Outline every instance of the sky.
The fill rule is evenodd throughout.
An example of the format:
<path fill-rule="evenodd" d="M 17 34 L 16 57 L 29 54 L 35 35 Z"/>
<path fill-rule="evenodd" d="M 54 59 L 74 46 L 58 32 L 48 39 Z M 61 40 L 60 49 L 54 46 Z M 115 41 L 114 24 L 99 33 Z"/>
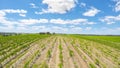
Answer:
<path fill-rule="evenodd" d="M 22 33 L 20 32 L 29 33 L 48 32 L 64 33 L 71 34 L 107 34 L 120 35 L 120 0 L 0 0 L 0 32 L 15 32 Z"/>

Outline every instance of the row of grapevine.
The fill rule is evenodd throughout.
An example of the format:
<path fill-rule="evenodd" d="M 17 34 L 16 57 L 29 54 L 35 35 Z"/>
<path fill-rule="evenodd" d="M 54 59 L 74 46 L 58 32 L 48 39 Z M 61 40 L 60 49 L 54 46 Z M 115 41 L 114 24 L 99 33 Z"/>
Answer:
<path fill-rule="evenodd" d="M 7 36 L 0 36 L 0 62 L 1 64 L 0 65 L 3 66 L 4 66 L 8 63 L 13 59 L 15 58 L 26 50 L 29 49 L 31 43 L 32 43 L 38 40 L 43 38 L 48 37 L 48 35 L 44 35 L 34 34 L 23 34 L 21 35 Z"/>

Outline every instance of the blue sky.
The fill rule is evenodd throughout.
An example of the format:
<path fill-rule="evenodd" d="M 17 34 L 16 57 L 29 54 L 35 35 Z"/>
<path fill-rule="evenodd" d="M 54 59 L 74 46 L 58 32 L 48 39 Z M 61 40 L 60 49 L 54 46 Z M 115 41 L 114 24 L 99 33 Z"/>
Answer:
<path fill-rule="evenodd" d="M 49 31 L 50 32 L 65 33 L 90 34 L 115 34 L 120 35 L 120 0 L 0 0 L 0 32 L 21 32 L 30 33 L 45 32 Z"/>

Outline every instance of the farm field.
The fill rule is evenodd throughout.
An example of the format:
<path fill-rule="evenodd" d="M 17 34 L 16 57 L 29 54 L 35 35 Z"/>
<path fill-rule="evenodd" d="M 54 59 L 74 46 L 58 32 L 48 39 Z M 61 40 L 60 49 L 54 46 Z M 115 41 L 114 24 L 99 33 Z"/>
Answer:
<path fill-rule="evenodd" d="M 30 34 L 22 34 L 24 35 L 6 36 L 0 36 L 0 68 L 120 68 L 120 36 L 94 36 L 76 35 L 54 35 L 48 35 Z"/>

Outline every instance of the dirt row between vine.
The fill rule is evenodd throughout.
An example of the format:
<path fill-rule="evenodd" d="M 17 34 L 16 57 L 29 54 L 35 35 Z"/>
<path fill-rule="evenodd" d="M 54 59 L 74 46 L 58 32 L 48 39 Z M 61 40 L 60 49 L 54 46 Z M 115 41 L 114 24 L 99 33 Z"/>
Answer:
<path fill-rule="evenodd" d="M 75 68 L 88 68 L 88 67 L 87 63 L 86 63 L 78 52 L 77 52 L 68 39 L 66 39 L 66 45 L 68 45 L 69 49 L 73 51 L 74 55 L 72 58 L 73 58 L 73 62 L 75 63 Z M 68 43 L 68 41 L 69 41 L 69 42 Z"/>
<path fill-rule="evenodd" d="M 47 55 L 47 51 L 54 45 L 55 38 L 53 38 L 54 40 L 50 41 L 49 44 L 46 45 L 46 47 L 41 53 L 40 57 L 38 57 L 38 58 L 33 65 L 33 67 L 35 67 L 40 68 L 42 63 L 47 62 L 47 58 L 48 60 Z"/>
<path fill-rule="evenodd" d="M 49 66 L 49 68 L 57 68 L 59 63 L 59 51 L 58 47 L 60 43 L 59 42 L 60 39 L 58 37 L 57 39 L 53 49 L 52 55 L 48 64 Z"/>

